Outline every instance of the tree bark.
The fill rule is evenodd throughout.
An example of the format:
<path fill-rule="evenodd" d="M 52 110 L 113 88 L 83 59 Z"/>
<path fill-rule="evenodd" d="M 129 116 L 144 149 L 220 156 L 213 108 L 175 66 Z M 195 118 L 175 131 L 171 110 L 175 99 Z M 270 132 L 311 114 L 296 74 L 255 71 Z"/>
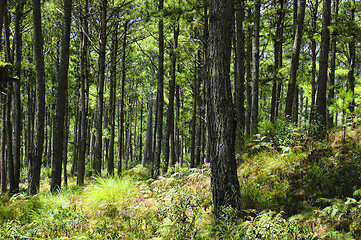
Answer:
<path fill-rule="evenodd" d="M 35 61 L 36 79 L 36 95 L 35 104 L 36 108 L 35 113 L 35 126 L 34 139 L 29 158 L 29 164 L 28 186 L 28 190 L 29 194 L 33 195 L 37 193 L 39 189 L 40 183 L 40 174 L 42 159 L 43 148 L 44 138 L 44 127 L 45 105 L 45 73 L 44 66 L 43 43 L 42 25 L 41 14 L 41 7 L 40 0 L 32 0 L 33 10 L 33 20 L 34 42 Z"/>
<path fill-rule="evenodd" d="M 158 74 L 157 93 L 157 97 L 156 104 L 157 108 L 156 119 L 157 124 L 156 128 L 157 128 L 155 139 L 155 151 L 153 164 L 152 171 L 152 177 L 157 178 L 160 174 L 160 159 L 162 147 L 163 131 L 163 115 L 164 93 L 164 48 L 163 17 L 162 13 L 160 18 L 158 27 L 159 31 L 158 42 L 159 46 L 158 67 Z M 159 11 L 163 13 L 163 8 L 164 0 L 159 0 Z"/>
<path fill-rule="evenodd" d="M 14 62 L 15 69 L 15 73 L 19 79 L 15 84 L 14 105 L 14 120 L 15 118 L 14 127 L 14 161 L 15 183 L 15 187 L 18 191 L 19 187 L 20 176 L 21 158 L 21 146 L 22 124 L 22 111 L 21 94 L 20 89 L 21 85 L 22 49 L 22 32 L 21 30 L 22 18 L 24 3 L 25 2 L 21 1 L 16 4 L 15 9 L 15 37 L 14 35 L 15 43 L 15 64 Z"/>
<path fill-rule="evenodd" d="M 316 108 L 315 110 L 316 104 L 316 66 L 317 54 L 316 50 L 317 44 L 314 35 L 317 31 L 317 19 L 319 0 L 316 0 L 312 8 L 311 9 L 311 37 L 310 35 L 311 41 L 311 49 L 312 67 L 311 76 L 312 74 L 311 83 L 311 103 L 310 120 L 309 118 L 310 126 L 316 119 Z M 311 3 L 312 5 L 312 0 Z"/>
<path fill-rule="evenodd" d="M 235 69 L 234 92 L 234 99 L 237 121 L 237 135 L 236 139 L 240 144 L 237 145 L 242 145 L 244 136 L 245 122 L 245 110 L 244 106 L 245 94 L 245 85 L 244 87 L 245 79 L 245 40 L 243 27 L 244 15 L 244 1 L 239 1 L 236 5 L 235 13 L 236 25 L 236 46 Z"/>
<path fill-rule="evenodd" d="M 260 22 L 260 7 L 261 5 L 260 0 L 255 0 L 254 21 L 253 33 L 252 60 L 253 65 L 252 68 L 252 99 L 251 122 L 251 134 L 253 135 L 257 133 L 258 131 L 258 127 L 259 95 L 259 44 Z"/>
<path fill-rule="evenodd" d="M 165 136 L 164 151 L 164 164 L 165 162 L 164 172 L 168 171 L 169 162 L 174 162 L 174 105 L 175 88 L 176 80 L 176 58 L 177 60 L 176 52 L 178 45 L 179 28 L 179 24 L 180 23 L 176 22 L 173 31 L 173 43 L 170 56 L 171 60 L 171 77 L 169 83 L 169 103 L 167 113 L 167 120 Z"/>
<path fill-rule="evenodd" d="M 335 82 L 336 60 L 337 42 L 337 31 L 333 31 L 331 37 L 332 37 L 331 44 L 331 60 L 330 67 L 329 80 L 330 88 L 328 94 L 328 106 L 330 106 L 333 102 L 334 98 Z M 332 26 L 336 26 L 337 22 L 337 18 L 339 7 L 339 0 L 333 0 L 333 7 Z M 333 127 L 334 117 L 333 119 L 333 114 L 329 114 L 328 119 L 328 129 L 330 129 Z"/>
<path fill-rule="evenodd" d="M 351 40 L 348 45 L 349 45 L 349 57 L 350 55 L 349 62 L 348 81 L 347 86 L 348 90 L 352 92 L 354 95 L 355 91 L 355 76 L 356 48 L 356 43 L 354 34 L 351 38 Z M 353 23 L 355 20 L 355 0 L 353 0 L 353 5 L 351 9 L 350 15 L 351 19 L 350 19 Z M 349 107 L 350 110 L 353 114 L 356 104 L 355 106 L 355 101 L 354 98 Z"/>
<path fill-rule="evenodd" d="M 327 84 L 328 62 L 330 39 L 330 33 L 328 28 L 330 24 L 331 12 L 331 0 L 323 0 L 323 17 L 322 22 L 321 43 L 321 47 L 319 61 L 318 85 L 316 104 L 317 104 L 317 119 L 320 125 L 320 129 L 319 130 L 321 135 L 324 135 L 326 133 L 324 131 L 327 126 L 326 124 L 327 102 L 326 98 Z"/>
<path fill-rule="evenodd" d="M 209 152 L 211 168 L 211 185 L 213 197 L 214 211 L 215 218 L 221 218 L 223 211 L 232 208 L 236 210 L 240 210 L 240 201 L 239 184 L 237 176 L 237 171 L 235 159 L 235 131 L 236 127 L 235 116 L 232 100 L 230 76 L 231 47 L 232 29 L 234 21 L 233 8 L 233 0 L 221 0 L 223 1 L 212 0 L 210 7 L 209 38 L 208 59 L 208 79 L 209 79 L 207 92 L 208 96 L 207 115 L 208 122 Z"/>
<path fill-rule="evenodd" d="M 193 94 L 192 111 L 191 130 L 191 144 L 190 153 L 191 157 L 190 162 L 190 168 L 192 168 L 196 167 L 196 128 L 197 120 L 196 122 L 197 117 L 198 97 L 198 92 L 199 88 L 198 83 L 197 66 L 196 62 L 197 62 L 196 54 L 194 57 L 194 61 L 193 88 L 192 86 Z"/>
<path fill-rule="evenodd" d="M 301 43 L 303 34 L 303 30 L 304 20 L 305 14 L 306 0 L 301 0 L 296 26 L 296 29 L 295 33 L 293 46 L 292 50 L 292 54 L 290 74 L 290 80 L 289 80 L 287 93 L 285 111 L 285 117 L 291 120 L 292 112 L 297 110 L 293 108 L 294 104 L 293 102 L 296 90 L 297 80 L 297 74 L 299 63 L 299 56 L 301 47 Z"/>
<path fill-rule="evenodd" d="M 247 101 L 246 106 L 246 117 L 245 122 L 246 136 L 251 136 L 251 118 L 252 98 L 252 76 L 251 72 L 252 54 L 252 28 L 250 25 L 247 30 L 248 34 L 247 35 L 247 44 L 246 65 L 246 97 Z M 252 13 L 251 8 L 249 8 L 247 12 L 248 12 L 248 17 L 251 17 Z"/>
<path fill-rule="evenodd" d="M 116 73 L 117 69 L 118 41 L 118 25 L 116 21 L 114 24 L 111 52 L 111 70 L 110 75 L 110 94 L 109 99 L 110 105 L 109 109 L 110 111 L 109 115 L 110 119 L 109 118 L 110 124 L 110 134 L 109 151 L 109 155 L 107 167 L 108 175 L 112 176 L 113 174 L 114 176 L 114 157 L 115 135 L 115 125 L 116 97 L 116 79 L 117 75 Z"/>
<path fill-rule="evenodd" d="M 104 93 L 105 71 L 105 65 L 107 33 L 106 34 L 107 24 L 107 0 L 101 0 L 101 19 L 100 34 L 100 38 L 99 42 L 100 48 L 98 66 L 99 67 L 98 71 L 98 86 L 97 90 L 96 125 L 96 134 L 95 149 L 94 158 L 93 169 L 96 175 L 101 175 L 102 157 L 103 125 L 103 115 Z"/>
<path fill-rule="evenodd" d="M 120 129 L 118 133 L 118 174 L 119 176 L 122 172 L 122 163 L 124 146 L 124 106 L 125 90 L 126 70 L 126 57 L 127 37 L 127 27 L 128 23 L 126 20 L 124 23 L 124 35 L 123 39 L 122 60 L 122 70 L 121 89 L 120 110 L 119 123 L 119 127 Z"/>
<path fill-rule="evenodd" d="M 274 44 L 274 54 L 275 70 L 275 74 L 272 87 L 271 111 L 271 115 L 270 120 L 273 122 L 277 119 L 278 115 L 279 96 L 278 93 L 279 88 L 282 84 L 282 79 L 279 78 L 279 71 L 282 67 L 283 57 L 282 58 L 283 52 L 283 44 L 284 38 L 283 40 L 284 18 L 285 14 L 284 5 L 284 0 L 279 0 L 278 3 L 279 4 L 277 18 L 276 26 L 276 30 Z"/>
<path fill-rule="evenodd" d="M 80 102 L 81 106 L 81 112 L 80 116 L 81 116 L 80 132 L 79 153 L 77 168 L 77 185 L 84 185 L 85 167 L 86 146 L 87 138 L 87 133 L 88 129 L 87 126 L 88 122 L 87 118 L 88 112 L 87 103 L 87 97 L 86 88 L 88 76 L 87 72 L 87 64 L 88 42 L 87 36 L 88 32 L 88 25 L 87 21 L 88 17 L 87 18 L 88 12 L 88 0 L 85 0 L 85 5 L 84 10 L 85 8 L 84 14 L 82 11 L 83 16 L 81 16 L 82 29 L 80 31 L 80 80 L 81 98 Z"/>
<path fill-rule="evenodd" d="M 69 60 L 70 33 L 70 29 L 72 6 L 72 0 L 64 0 L 64 9 L 63 30 L 61 42 L 61 56 L 59 74 L 57 91 L 56 100 L 56 115 L 54 129 L 54 134 L 57 138 L 54 138 L 53 147 L 54 148 L 53 152 L 54 156 L 53 157 L 52 168 L 51 191 L 53 192 L 61 188 L 61 184 L 62 164 L 65 160 L 66 156 L 64 156 L 64 139 L 65 135 L 64 132 L 66 131 L 65 126 L 65 120 L 67 101 L 68 76 Z"/>

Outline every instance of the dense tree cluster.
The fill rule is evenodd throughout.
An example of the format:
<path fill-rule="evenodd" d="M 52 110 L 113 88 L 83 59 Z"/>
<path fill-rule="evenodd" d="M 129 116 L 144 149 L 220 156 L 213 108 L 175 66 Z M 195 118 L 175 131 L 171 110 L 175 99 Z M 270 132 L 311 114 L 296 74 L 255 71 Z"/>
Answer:
<path fill-rule="evenodd" d="M 359 101 L 360 49 L 361 27 L 360 22 L 361 3 L 354 0 L 303 0 L 297 1 L 275 0 L 270 1 L 214 0 L 57 0 L 47 1 L 5 0 L 0 3 L 0 61 L 13 65 L 6 73 L 19 79 L 13 83 L 6 80 L 2 69 L 0 83 L 1 97 L 1 192 L 18 193 L 21 183 L 26 183 L 29 194 L 36 194 L 40 186 L 40 171 L 42 166 L 51 167 L 51 191 L 67 184 L 67 174 L 76 175 L 78 184 L 82 185 L 87 174 L 101 175 L 105 169 L 108 175 L 115 175 L 138 164 L 151 168 L 154 179 L 168 171 L 177 163 L 196 167 L 211 162 L 213 199 L 216 208 L 226 205 L 238 208 L 239 188 L 235 164 L 235 154 L 241 152 L 246 140 L 256 134 L 264 121 L 274 122 L 279 119 L 299 124 L 322 137 L 326 130 L 339 122 L 343 111 L 334 104 L 345 88 L 352 99 L 348 107 L 352 113 L 356 110 Z"/>

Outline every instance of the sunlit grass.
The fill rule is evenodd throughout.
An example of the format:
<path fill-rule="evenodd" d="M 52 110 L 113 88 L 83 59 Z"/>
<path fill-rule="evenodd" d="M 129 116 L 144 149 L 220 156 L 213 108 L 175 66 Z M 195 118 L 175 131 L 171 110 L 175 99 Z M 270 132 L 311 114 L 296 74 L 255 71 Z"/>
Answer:
<path fill-rule="evenodd" d="M 105 178 L 97 178 L 94 184 L 92 184 L 85 189 L 85 194 L 84 203 L 86 207 L 89 211 L 107 211 L 106 209 L 110 207 L 112 208 L 111 211 L 115 210 L 128 199 L 133 198 L 137 196 L 138 182 L 130 178 L 109 177 Z"/>

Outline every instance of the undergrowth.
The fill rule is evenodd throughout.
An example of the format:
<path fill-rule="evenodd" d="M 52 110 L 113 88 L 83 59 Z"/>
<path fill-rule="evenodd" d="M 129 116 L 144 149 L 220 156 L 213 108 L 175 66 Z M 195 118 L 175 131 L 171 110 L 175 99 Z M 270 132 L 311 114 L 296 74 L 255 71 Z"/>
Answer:
<path fill-rule="evenodd" d="M 69 179 L 71 184 L 55 194 L 42 192 L 35 196 L 20 194 L 9 197 L 3 195 L 0 199 L 0 239 L 361 239 L 361 149 L 360 145 L 361 133 L 358 129 L 346 131 L 346 136 L 335 131 L 329 135 L 328 141 L 318 143 L 305 134 L 286 133 L 290 126 L 285 123 L 270 124 L 263 129 L 259 139 L 249 142 L 248 146 L 250 150 L 238 156 L 238 175 L 241 188 L 242 213 L 225 221 L 214 221 L 212 213 L 212 198 L 210 190 L 210 166 L 206 163 L 202 169 L 190 169 L 175 165 L 166 175 L 154 180 L 150 179 L 150 170 L 139 166 L 125 172 L 121 177 L 96 178 L 84 187 L 76 187 L 74 179 Z M 42 183 L 44 189 L 48 187 L 49 179 L 45 179 Z M 297 133 L 302 133 L 303 129 L 296 129 Z"/>

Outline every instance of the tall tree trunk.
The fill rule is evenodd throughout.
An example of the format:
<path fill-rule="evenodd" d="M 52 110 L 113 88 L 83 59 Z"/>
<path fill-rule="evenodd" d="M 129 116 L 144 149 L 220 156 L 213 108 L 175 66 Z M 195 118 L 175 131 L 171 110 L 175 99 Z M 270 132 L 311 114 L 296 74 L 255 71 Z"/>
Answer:
<path fill-rule="evenodd" d="M 139 141 L 138 139 L 139 143 L 138 145 L 139 147 L 139 155 L 138 160 L 141 164 L 142 163 L 143 155 L 142 156 L 143 152 L 143 147 L 142 149 L 143 145 L 143 114 L 144 108 L 143 103 L 141 100 L 140 113 L 140 126 L 139 137 Z"/>
<path fill-rule="evenodd" d="M 330 106 L 333 102 L 334 98 L 335 82 L 336 60 L 337 42 L 337 31 L 333 31 L 332 33 L 331 48 L 331 58 L 330 69 L 329 80 L 330 88 L 328 94 L 328 106 Z M 339 7 L 339 0 L 333 0 L 333 6 L 332 25 L 336 26 L 337 22 L 337 18 Z M 334 117 L 333 119 L 333 114 L 329 114 L 328 121 L 328 129 L 330 129 L 333 127 Z"/>
<path fill-rule="evenodd" d="M 70 31 L 71 16 L 72 6 L 72 0 L 64 0 L 64 10 L 63 29 L 61 43 L 61 55 L 56 100 L 56 116 L 54 126 L 54 134 L 57 138 L 54 138 L 53 147 L 54 148 L 53 153 L 54 153 L 52 167 L 51 191 L 53 192 L 61 188 L 61 184 L 62 164 L 67 156 L 63 156 L 64 150 L 64 139 L 65 135 L 64 132 L 66 131 L 65 126 L 65 120 L 67 101 L 68 76 L 69 60 Z"/>
<path fill-rule="evenodd" d="M 121 92 L 119 120 L 119 127 L 120 129 L 118 133 L 118 174 L 119 176 L 122 172 L 122 163 L 124 146 L 124 104 L 125 90 L 126 70 L 126 57 L 127 37 L 127 27 L 128 23 L 126 20 L 124 23 L 123 48 L 122 51 L 122 71 L 121 88 Z"/>
<path fill-rule="evenodd" d="M 153 156 L 152 152 L 153 148 L 153 102 L 153 94 L 151 90 L 150 89 L 149 94 L 148 110 L 147 119 L 147 127 L 145 140 L 144 145 L 144 151 L 142 161 L 142 165 L 145 166 L 152 163 L 153 161 Z M 153 83 L 154 74 L 154 70 L 153 68 L 151 78 L 152 78 L 151 82 Z"/>
<path fill-rule="evenodd" d="M 13 147 L 12 124 L 11 119 L 11 113 L 12 103 L 11 105 L 12 99 L 12 83 L 7 83 L 9 84 L 8 89 L 8 93 L 6 97 L 7 99 L 6 109 L 7 107 L 6 116 L 6 120 L 7 148 L 7 156 L 8 170 L 9 186 L 10 184 L 9 193 L 11 194 L 15 194 L 18 190 L 15 180 L 15 171 L 14 167 L 15 163 L 14 164 Z"/>
<path fill-rule="evenodd" d="M 155 178 L 160 175 L 160 159 L 162 147 L 163 131 L 163 110 L 164 94 L 163 90 L 164 80 L 164 41 L 163 24 L 162 13 L 159 23 L 158 27 L 159 31 L 158 42 L 159 46 L 158 71 L 157 96 L 156 104 L 157 106 L 156 120 L 157 124 L 156 128 L 157 128 L 155 139 L 156 140 L 155 145 L 155 152 L 152 170 L 152 177 Z M 163 8 L 164 0 L 159 0 L 159 11 L 163 13 Z"/>
<path fill-rule="evenodd" d="M 7 167 L 6 148 L 6 112 L 7 108 L 6 107 L 2 107 L 1 110 L 1 118 L 2 122 L 1 131 L 1 177 L 1 193 L 6 193 L 7 187 Z M 6 106 L 6 97 L 1 95 L 0 96 L 1 100 L 1 104 L 2 106 Z"/>
<path fill-rule="evenodd" d="M 244 15 L 244 1 L 239 1 L 236 5 L 235 13 L 236 25 L 236 53 L 235 73 L 234 88 L 234 99 L 237 121 L 237 134 L 236 138 L 240 146 L 243 142 L 244 133 L 245 125 L 245 110 L 244 106 L 245 86 L 244 87 L 245 79 L 245 40 L 243 27 Z"/>
<path fill-rule="evenodd" d="M 174 136 L 174 141 L 175 159 L 174 157 L 173 161 L 170 161 L 169 166 L 171 167 L 175 164 L 179 162 L 180 152 L 180 138 L 179 129 L 180 111 L 180 96 L 179 92 L 180 90 L 180 86 L 177 84 L 175 88 L 175 117 Z"/>
<path fill-rule="evenodd" d="M 171 77 L 169 83 L 169 103 L 167 113 L 167 120 L 165 136 L 164 151 L 164 164 L 165 162 L 164 172 L 168 172 L 169 161 L 174 162 L 174 98 L 175 94 L 176 74 L 176 51 L 178 47 L 179 25 L 178 20 L 175 24 L 173 31 L 173 43 L 170 56 L 171 60 Z"/>
<path fill-rule="evenodd" d="M 351 40 L 348 45 L 349 45 L 349 57 L 350 55 L 349 62 L 348 82 L 347 86 L 348 90 L 352 92 L 354 95 L 355 91 L 355 71 L 356 51 L 356 45 L 355 36 L 353 36 L 352 35 Z M 353 22 L 355 22 L 355 0 L 353 0 L 353 5 L 351 9 L 351 14 L 350 12 L 351 19 L 349 19 Z M 356 104 L 355 106 L 355 101 L 353 98 L 353 100 L 349 107 L 350 110 L 353 114 Z"/>
<path fill-rule="evenodd" d="M 261 4 L 260 0 L 255 0 L 254 20 L 253 35 L 252 58 L 253 56 L 252 63 L 253 61 L 252 72 L 252 99 L 251 122 L 251 133 L 255 135 L 258 131 L 258 122 L 259 100 L 259 44 L 260 22 L 260 10 Z"/>
<path fill-rule="evenodd" d="M 87 138 L 87 133 L 88 129 L 87 126 L 88 122 L 87 118 L 88 112 L 87 103 L 87 97 L 86 88 L 88 76 L 87 71 L 87 65 L 88 41 L 87 37 L 88 31 L 88 21 L 87 23 L 88 15 L 88 0 L 85 0 L 85 10 L 84 14 L 81 19 L 82 26 L 82 30 L 80 32 L 80 75 L 81 103 L 81 111 L 80 138 L 79 147 L 80 145 L 79 154 L 77 169 L 77 185 L 84 185 L 85 167 L 86 146 Z"/>
<path fill-rule="evenodd" d="M 283 44 L 283 40 L 284 18 L 285 14 L 284 5 L 284 0 L 279 0 L 278 3 L 279 4 L 277 18 L 276 27 L 276 31 L 274 43 L 274 54 L 275 70 L 275 74 L 272 87 L 271 111 L 271 115 L 270 119 L 273 123 L 274 122 L 278 116 L 278 109 L 279 99 L 278 90 L 281 88 L 278 88 L 282 85 L 282 81 L 279 77 L 279 71 L 282 67 Z"/>
<path fill-rule="evenodd" d="M 65 123 L 64 124 L 64 136 L 63 159 L 63 171 L 64 185 L 67 186 L 68 184 L 67 164 L 68 154 L 68 144 L 69 130 L 68 111 L 68 101 L 66 101 L 66 108 L 64 119 Z"/>
<path fill-rule="evenodd" d="M 309 118 L 310 126 L 316 119 L 316 108 L 315 110 L 316 104 L 316 66 L 317 54 L 316 50 L 317 44 L 315 39 L 313 35 L 317 33 L 317 21 L 318 7 L 320 0 L 316 0 L 313 6 L 311 1 L 312 8 L 311 9 L 311 37 L 310 35 L 311 41 L 311 49 L 312 67 L 311 76 L 312 74 L 311 83 L 311 103 L 310 120 Z"/>
<path fill-rule="evenodd" d="M 131 152 L 132 146 L 131 148 L 132 136 L 132 131 L 133 113 L 134 108 L 133 105 L 133 100 L 130 100 L 129 103 L 129 118 L 128 127 L 127 142 L 126 146 L 127 146 L 126 150 L 125 163 L 125 170 L 129 169 L 128 168 L 128 164 L 130 159 Z"/>
<path fill-rule="evenodd" d="M 12 97 L 13 87 L 11 82 L 8 82 L 7 94 L 5 97 L 5 103 L 2 107 L 6 108 L 6 115 L 5 113 L 6 118 L 4 123 L 6 138 L 5 140 L 6 144 L 6 152 L 3 156 L 7 159 L 3 161 L 7 163 L 7 166 L 4 166 L 4 174 L 7 175 L 9 180 L 4 182 L 3 191 L 1 192 L 6 192 L 7 182 L 11 185 L 9 190 L 10 194 L 14 194 L 16 190 L 15 187 L 14 166 L 12 134 L 11 110 L 12 108 Z M 5 38 L 4 36 L 5 48 L 4 50 L 5 54 L 5 62 L 13 62 L 12 60 L 10 44 L 10 19 L 7 9 L 4 18 L 4 26 Z M 6 169 L 8 172 L 6 174 Z M 8 72 L 5 74 L 8 75 Z"/>
<path fill-rule="evenodd" d="M 192 114 L 191 127 L 190 125 L 191 131 L 191 144 L 190 153 L 191 157 L 190 162 L 190 168 L 192 168 L 196 167 L 196 128 L 197 120 L 196 122 L 197 117 L 198 97 L 199 86 L 198 85 L 198 77 L 197 70 L 198 72 L 197 65 L 197 58 L 195 54 L 194 59 L 194 65 L 193 88 L 192 86 L 193 94 L 192 110 Z"/>
<path fill-rule="evenodd" d="M 285 111 L 285 116 L 291 121 L 292 111 L 297 109 L 293 109 L 294 102 L 293 104 L 293 102 L 296 90 L 297 80 L 297 72 L 299 64 L 299 56 L 301 47 L 301 43 L 303 34 L 303 30 L 304 18 L 305 14 L 306 0 L 301 0 L 298 16 L 296 25 L 296 29 L 292 51 L 291 67 L 290 72 L 290 80 L 289 80 L 287 93 Z"/>
<path fill-rule="evenodd" d="M 330 23 L 331 13 L 331 0 L 323 0 L 323 17 L 322 22 L 321 43 L 321 47 L 319 59 L 318 87 L 317 94 L 316 105 L 317 103 L 317 119 L 321 126 L 319 130 L 321 135 L 325 134 L 324 129 L 325 131 L 326 124 L 327 102 L 326 98 L 327 84 L 328 60 L 329 53 L 330 37 L 329 27 Z"/>
<path fill-rule="evenodd" d="M 44 66 L 43 43 L 42 25 L 41 16 L 41 7 L 40 0 L 32 0 L 33 10 L 33 23 L 34 39 L 35 59 L 36 81 L 36 97 L 35 104 L 36 108 L 35 113 L 35 128 L 33 145 L 31 151 L 29 158 L 29 163 L 28 188 L 28 192 L 32 195 L 37 193 L 39 189 L 40 183 L 40 174 L 42 159 L 43 148 L 44 138 L 44 127 L 45 105 L 45 73 Z"/>
<path fill-rule="evenodd" d="M 235 114 L 232 101 L 231 84 L 229 75 L 230 71 L 232 27 L 234 22 L 233 8 L 233 0 L 225 0 L 219 1 L 215 0 L 211 0 L 210 11 L 209 34 L 208 63 L 209 68 L 208 75 L 209 73 L 207 114 L 209 139 L 211 172 L 211 184 L 213 199 L 215 218 L 221 218 L 223 210 L 230 207 L 236 210 L 240 210 L 240 201 L 239 184 L 237 176 L 237 171 L 235 159 L 235 131 L 236 127 Z"/>
<path fill-rule="evenodd" d="M 109 115 L 110 119 L 109 118 L 110 124 L 110 136 L 109 151 L 109 155 L 107 167 L 108 175 L 112 176 L 114 173 L 114 163 L 115 129 L 115 125 L 116 97 L 116 79 L 117 75 L 116 72 L 117 68 L 118 38 L 118 25 L 116 21 L 114 24 L 112 43 L 111 51 L 111 55 L 110 88 L 110 94 L 109 98 L 110 106 L 110 111 Z"/>
<path fill-rule="evenodd" d="M 247 35 L 247 44 L 246 65 L 246 97 L 247 101 L 246 108 L 246 117 L 245 122 L 246 136 L 250 136 L 251 134 L 251 118 L 252 98 L 252 76 L 251 72 L 252 54 L 252 37 L 253 33 L 252 28 L 250 25 L 247 30 L 248 34 Z M 248 17 L 251 17 L 252 13 L 251 8 L 248 8 Z"/>
<path fill-rule="evenodd" d="M 101 19 L 100 36 L 100 40 L 99 42 L 100 48 L 98 66 L 99 67 L 98 71 L 98 83 L 97 96 L 96 119 L 96 132 L 95 151 L 94 158 L 93 169 L 96 175 L 101 175 L 102 157 L 103 125 L 103 115 L 104 93 L 105 71 L 105 65 L 107 33 L 106 34 L 107 24 L 107 0 L 101 0 Z"/>
<path fill-rule="evenodd" d="M 19 187 L 21 164 L 21 147 L 22 125 L 22 111 L 21 94 L 20 89 L 21 85 L 22 49 L 22 33 L 21 28 L 22 22 L 22 18 L 24 3 L 25 2 L 21 1 L 16 4 L 15 9 L 15 37 L 14 35 L 15 43 L 15 64 L 14 62 L 15 69 L 15 73 L 19 79 L 15 84 L 14 105 L 14 165 L 15 183 L 15 187 L 18 191 Z"/>

